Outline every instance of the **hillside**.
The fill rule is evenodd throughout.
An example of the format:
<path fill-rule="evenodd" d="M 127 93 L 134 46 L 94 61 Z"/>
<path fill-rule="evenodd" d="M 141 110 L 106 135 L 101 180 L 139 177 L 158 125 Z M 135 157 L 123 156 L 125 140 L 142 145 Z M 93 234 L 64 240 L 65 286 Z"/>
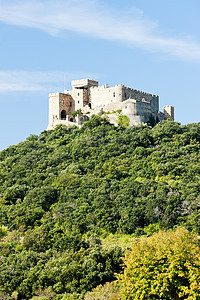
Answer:
<path fill-rule="evenodd" d="M 199 207 L 200 153 L 200 125 L 196 124 L 181 125 L 170 120 L 160 122 L 154 127 L 143 126 L 124 128 L 114 126 L 98 116 L 94 116 L 80 128 L 72 127 L 68 129 L 59 126 L 53 131 L 44 131 L 38 136 L 32 135 L 24 142 L 0 152 L 0 234 L 2 238 L 0 246 L 0 292 L 1 299 L 30 299 L 34 296 L 43 295 L 43 299 L 77 299 L 100 284 L 114 280 L 115 274 L 122 272 L 122 262 L 123 250 L 119 247 L 102 247 L 101 240 L 105 241 L 109 234 L 118 236 L 130 235 L 135 236 L 150 235 L 159 228 L 172 228 L 180 224 L 200 235 Z"/>

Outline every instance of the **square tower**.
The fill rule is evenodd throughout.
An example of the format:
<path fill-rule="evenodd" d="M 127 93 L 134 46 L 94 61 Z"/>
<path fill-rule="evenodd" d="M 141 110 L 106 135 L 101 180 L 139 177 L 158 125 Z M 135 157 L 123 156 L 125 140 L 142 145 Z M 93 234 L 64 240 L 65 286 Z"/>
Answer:
<path fill-rule="evenodd" d="M 79 80 L 76 80 L 71 82 L 72 87 L 72 91 L 70 91 L 70 94 L 75 104 L 75 110 L 83 109 L 84 106 L 89 105 L 89 91 L 91 87 L 98 87 L 98 82 L 93 80 L 87 79 L 83 79 Z"/>
<path fill-rule="evenodd" d="M 59 93 L 52 93 L 50 94 L 49 95 L 49 128 L 53 127 L 55 121 L 58 120 L 66 120 L 67 116 L 67 115 L 71 114 L 74 110 L 74 105 L 70 95 L 69 94 Z"/>
<path fill-rule="evenodd" d="M 163 109 L 165 117 L 165 119 L 170 119 L 174 120 L 174 106 L 168 105 L 169 106 L 164 106 Z"/>

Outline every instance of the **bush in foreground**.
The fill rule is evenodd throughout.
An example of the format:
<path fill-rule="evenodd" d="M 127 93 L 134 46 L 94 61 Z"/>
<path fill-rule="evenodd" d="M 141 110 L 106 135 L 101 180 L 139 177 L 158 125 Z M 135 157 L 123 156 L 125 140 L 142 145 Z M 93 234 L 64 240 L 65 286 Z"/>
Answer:
<path fill-rule="evenodd" d="M 199 242 L 195 235 L 182 228 L 178 228 L 175 232 L 171 231 L 161 231 L 152 235 L 151 237 L 139 239 L 134 242 L 132 246 L 132 250 L 126 253 L 124 262 L 126 267 L 123 275 L 119 275 L 119 282 L 122 287 L 121 294 L 121 299 L 192 299 L 190 300 L 200 299 L 200 251 Z"/>

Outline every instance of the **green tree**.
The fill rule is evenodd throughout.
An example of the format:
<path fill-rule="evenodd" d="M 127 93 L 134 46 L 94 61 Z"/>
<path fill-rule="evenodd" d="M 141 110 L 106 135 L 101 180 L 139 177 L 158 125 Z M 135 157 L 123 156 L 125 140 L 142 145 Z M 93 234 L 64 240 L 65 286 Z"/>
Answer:
<path fill-rule="evenodd" d="M 71 113 L 72 116 L 75 117 L 78 115 L 81 115 L 82 114 L 82 110 L 80 109 L 77 110 Z"/>
<path fill-rule="evenodd" d="M 160 231 L 147 238 L 142 238 L 134 242 L 132 246 L 132 250 L 126 252 L 124 263 L 125 263 L 125 270 L 123 275 L 119 275 L 119 282 L 122 287 L 121 294 L 121 299 L 176 299 L 200 299 L 200 251 L 199 242 L 195 235 L 183 228 L 179 228 L 175 231 Z"/>

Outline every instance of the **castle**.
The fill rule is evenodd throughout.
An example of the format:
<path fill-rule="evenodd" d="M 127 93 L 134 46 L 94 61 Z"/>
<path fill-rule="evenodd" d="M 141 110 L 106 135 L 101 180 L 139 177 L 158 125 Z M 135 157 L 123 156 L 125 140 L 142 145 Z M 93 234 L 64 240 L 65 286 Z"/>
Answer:
<path fill-rule="evenodd" d="M 97 81 L 86 79 L 72 81 L 72 91 L 64 90 L 64 93 L 53 93 L 49 94 L 49 124 L 47 130 L 53 129 L 58 125 L 62 125 L 71 126 L 75 125 L 80 127 L 88 117 L 94 114 L 97 114 L 101 112 L 106 114 L 110 122 L 117 125 L 118 115 L 126 115 L 129 119 L 129 123 L 131 126 L 149 122 L 152 118 L 157 121 L 163 120 L 169 118 L 174 120 L 174 106 L 164 106 L 164 112 L 159 112 L 159 96 L 154 95 L 120 85 L 115 85 L 114 87 L 110 87 L 106 84 L 100 87 Z"/>

